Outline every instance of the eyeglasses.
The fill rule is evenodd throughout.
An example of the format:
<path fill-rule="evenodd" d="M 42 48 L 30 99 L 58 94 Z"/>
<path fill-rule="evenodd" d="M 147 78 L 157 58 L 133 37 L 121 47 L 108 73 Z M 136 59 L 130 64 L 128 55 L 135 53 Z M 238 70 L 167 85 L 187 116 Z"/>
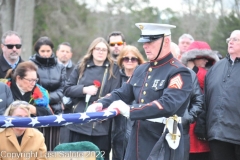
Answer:
<path fill-rule="evenodd" d="M 32 79 L 22 78 L 30 82 L 31 83 L 37 83 L 39 79 Z"/>
<path fill-rule="evenodd" d="M 99 48 L 97 47 L 93 49 L 96 49 L 94 50 L 101 52 L 99 51 L 106 52 L 109 50 L 105 48 Z"/>
<path fill-rule="evenodd" d="M 130 62 L 135 63 L 133 62 L 138 62 L 138 58 L 134 57 L 124 57 L 121 59 L 125 62 Z"/>
<path fill-rule="evenodd" d="M 227 38 L 226 41 L 226 43 L 229 43 L 231 41 L 236 42 L 240 41 L 240 39 L 238 38 Z"/>
<path fill-rule="evenodd" d="M 13 49 L 14 45 L 16 48 L 16 49 L 20 49 L 22 45 L 20 44 L 2 44 L 5 46 L 9 49 Z"/>
<path fill-rule="evenodd" d="M 117 44 L 117 46 L 122 46 L 124 42 L 113 42 L 109 44 L 109 45 L 113 47 L 114 46 Z"/>

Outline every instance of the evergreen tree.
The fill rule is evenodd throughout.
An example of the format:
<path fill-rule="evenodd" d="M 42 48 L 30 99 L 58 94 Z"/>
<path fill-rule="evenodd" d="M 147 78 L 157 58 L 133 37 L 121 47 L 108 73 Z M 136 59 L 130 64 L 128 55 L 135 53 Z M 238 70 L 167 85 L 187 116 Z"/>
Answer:
<path fill-rule="evenodd" d="M 215 31 L 212 33 L 213 37 L 210 43 L 212 50 L 216 50 L 219 51 L 224 57 L 227 53 L 227 45 L 226 40 L 230 35 L 233 30 L 239 30 L 240 22 L 240 20 L 235 13 L 236 12 L 233 12 L 228 15 L 229 16 L 224 16 L 219 18 L 219 22 L 217 26 Z"/>

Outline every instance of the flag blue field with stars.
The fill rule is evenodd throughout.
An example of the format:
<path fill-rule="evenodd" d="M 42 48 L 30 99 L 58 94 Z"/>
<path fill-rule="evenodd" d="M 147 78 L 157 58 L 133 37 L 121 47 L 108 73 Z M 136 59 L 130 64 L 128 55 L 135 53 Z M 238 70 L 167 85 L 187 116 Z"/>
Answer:
<path fill-rule="evenodd" d="M 0 116 L 0 128 L 17 127 L 21 127 L 36 128 L 41 127 L 60 126 L 64 126 L 75 123 L 86 123 L 94 121 L 102 121 L 113 117 L 117 115 L 117 111 L 113 110 L 104 110 L 106 111 L 98 112 L 90 112 L 66 114 L 52 115 L 48 116 L 30 117 L 16 117 L 4 116 Z"/>

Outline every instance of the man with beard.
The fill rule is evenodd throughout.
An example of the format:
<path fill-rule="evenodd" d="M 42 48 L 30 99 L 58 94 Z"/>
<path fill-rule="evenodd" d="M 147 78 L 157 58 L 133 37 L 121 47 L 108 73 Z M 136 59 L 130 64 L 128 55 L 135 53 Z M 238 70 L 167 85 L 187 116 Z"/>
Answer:
<path fill-rule="evenodd" d="M 124 35 L 119 31 L 114 31 L 108 36 L 108 40 L 107 40 L 110 47 L 111 53 L 114 61 L 116 62 L 117 60 L 117 58 L 119 54 L 122 49 L 126 44 Z"/>
<path fill-rule="evenodd" d="M 1 45 L 2 53 L 0 56 L 0 78 L 4 78 L 6 74 L 9 69 L 14 69 L 19 63 L 23 61 L 20 56 L 21 54 L 22 41 L 20 36 L 17 32 L 13 31 L 6 31 L 2 36 L 1 41 L 2 41 Z"/>

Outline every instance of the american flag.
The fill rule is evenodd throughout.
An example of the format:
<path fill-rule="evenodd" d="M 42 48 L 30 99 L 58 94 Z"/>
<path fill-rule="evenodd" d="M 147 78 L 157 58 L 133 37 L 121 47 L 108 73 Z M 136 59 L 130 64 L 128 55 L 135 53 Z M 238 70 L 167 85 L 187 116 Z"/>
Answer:
<path fill-rule="evenodd" d="M 0 128 L 17 127 L 25 127 L 36 128 L 41 127 L 60 126 L 64 126 L 75 123 L 86 123 L 94 121 L 100 121 L 108 119 L 113 117 L 117 115 L 117 111 L 113 110 L 104 110 L 106 111 L 98 112 L 86 112 L 80 113 L 66 114 L 52 115 L 48 116 L 30 117 L 16 117 L 4 116 L 0 116 Z"/>

